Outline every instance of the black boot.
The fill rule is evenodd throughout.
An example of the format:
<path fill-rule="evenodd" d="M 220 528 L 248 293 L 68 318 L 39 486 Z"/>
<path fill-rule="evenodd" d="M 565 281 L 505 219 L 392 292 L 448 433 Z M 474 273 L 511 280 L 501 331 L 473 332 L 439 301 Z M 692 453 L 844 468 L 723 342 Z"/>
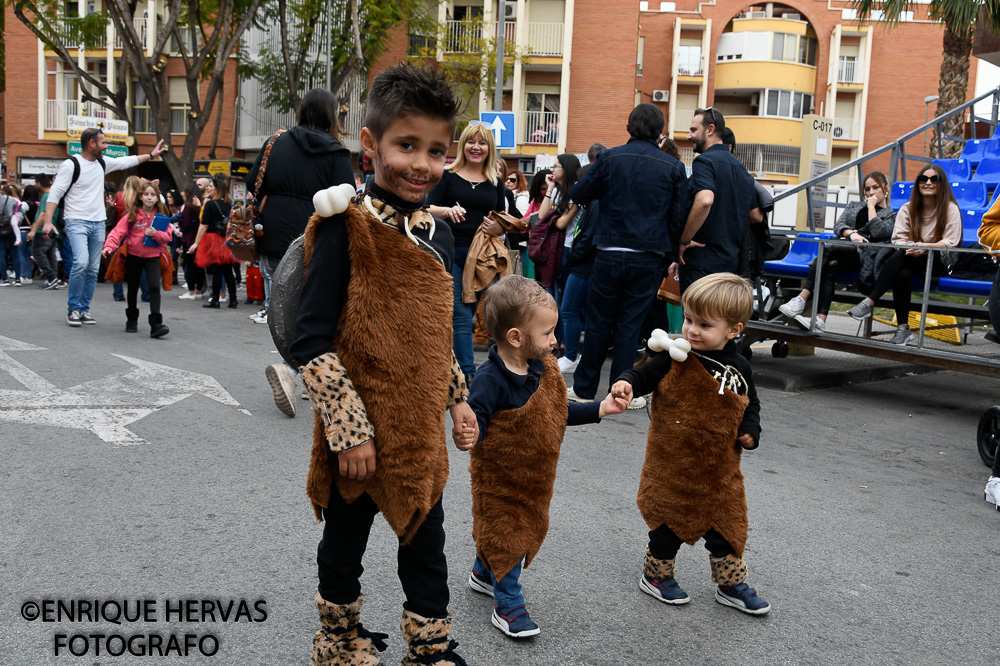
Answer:
<path fill-rule="evenodd" d="M 212 308 L 219 309 L 220 307 L 219 301 L 218 297 L 214 297 L 207 302 L 203 304 L 202 308 Z"/>
<path fill-rule="evenodd" d="M 147 317 L 151 328 L 150 336 L 154 338 L 159 338 L 164 336 L 169 333 L 169 328 L 163 324 L 163 318 L 161 313 L 151 314 Z"/>
<path fill-rule="evenodd" d="M 234 298 L 230 298 L 228 305 L 229 309 L 234 309 L 238 307 L 239 304 L 238 299 Z"/>
<path fill-rule="evenodd" d="M 139 316 L 139 308 L 126 308 L 126 317 L 127 319 L 125 327 L 125 331 L 131 333 L 137 332 L 137 324 Z"/>

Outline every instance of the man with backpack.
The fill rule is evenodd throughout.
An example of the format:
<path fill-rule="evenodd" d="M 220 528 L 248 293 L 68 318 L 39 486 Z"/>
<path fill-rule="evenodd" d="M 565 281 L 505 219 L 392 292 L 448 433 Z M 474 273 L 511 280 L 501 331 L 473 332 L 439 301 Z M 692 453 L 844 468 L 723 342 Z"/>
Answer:
<path fill-rule="evenodd" d="M 96 324 L 96 320 L 90 315 L 90 305 L 96 286 L 105 234 L 104 176 L 107 172 L 128 169 L 155 158 L 164 151 L 162 139 L 148 154 L 115 158 L 102 157 L 108 143 L 100 128 L 88 128 L 81 134 L 81 153 L 66 160 L 61 164 L 50 191 L 42 221 L 42 233 L 48 234 L 55 230 L 54 217 L 56 208 L 60 201 L 65 225 L 64 230 L 72 250 L 73 262 L 69 278 L 67 323 L 71 326 L 78 327 L 84 324 Z"/>

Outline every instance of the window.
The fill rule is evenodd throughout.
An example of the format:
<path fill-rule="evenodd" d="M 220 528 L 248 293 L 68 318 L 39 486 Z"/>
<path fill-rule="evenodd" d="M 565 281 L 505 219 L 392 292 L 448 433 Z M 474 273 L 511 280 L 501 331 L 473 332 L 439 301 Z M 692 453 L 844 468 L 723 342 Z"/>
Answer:
<path fill-rule="evenodd" d="M 775 33 L 773 39 L 772 60 L 783 60 L 783 55 L 784 41 L 785 35 L 782 33 Z"/>
<path fill-rule="evenodd" d="M 155 122 L 144 91 L 137 82 L 133 82 L 133 94 L 134 98 L 132 113 L 133 132 L 137 133 L 155 133 Z"/>
<path fill-rule="evenodd" d="M 644 37 L 641 35 L 638 39 L 637 56 L 636 71 L 636 75 L 639 76 L 643 74 L 644 46 Z"/>
<path fill-rule="evenodd" d="M 168 81 L 169 85 L 170 127 L 171 134 L 188 134 L 188 114 L 190 110 L 190 97 L 187 88 L 187 80 L 183 77 L 170 77 Z"/>
<path fill-rule="evenodd" d="M 766 102 L 760 115 L 765 116 L 798 119 L 811 112 L 813 104 L 813 95 L 794 91 L 769 89 L 766 92 Z"/>
<path fill-rule="evenodd" d="M 702 75 L 701 56 L 701 45 L 681 45 L 679 48 L 679 54 L 678 73 L 681 75 Z"/>
<path fill-rule="evenodd" d="M 774 33 L 771 54 L 771 59 L 789 62 L 796 62 L 816 66 L 817 41 L 815 38 L 784 33 Z"/>
<path fill-rule="evenodd" d="M 532 144 L 557 144 L 559 134 L 558 127 L 560 103 L 559 93 L 526 92 L 526 98 L 524 130 L 525 134 L 525 143 Z"/>

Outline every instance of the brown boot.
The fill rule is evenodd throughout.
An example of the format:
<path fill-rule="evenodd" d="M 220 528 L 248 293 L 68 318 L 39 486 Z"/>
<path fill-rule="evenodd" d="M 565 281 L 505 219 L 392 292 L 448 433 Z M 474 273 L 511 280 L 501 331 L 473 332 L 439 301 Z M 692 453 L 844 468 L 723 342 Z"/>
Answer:
<path fill-rule="evenodd" d="M 404 611 L 401 621 L 401 630 L 408 647 L 407 653 L 401 662 L 401 666 L 435 665 L 440 666 L 467 666 L 465 660 L 453 650 L 458 646 L 457 641 L 449 639 L 452 621 L 450 616 L 446 618 L 429 618 L 418 615 L 410 611 Z"/>
<path fill-rule="evenodd" d="M 385 650 L 387 646 L 383 640 L 388 635 L 368 632 L 359 621 L 364 595 L 360 595 L 353 603 L 344 605 L 328 602 L 317 592 L 315 600 L 320 618 L 321 628 L 315 635 L 313 639 L 312 664 L 319 666 L 382 666 L 383 662 L 379 658 L 377 652 Z"/>

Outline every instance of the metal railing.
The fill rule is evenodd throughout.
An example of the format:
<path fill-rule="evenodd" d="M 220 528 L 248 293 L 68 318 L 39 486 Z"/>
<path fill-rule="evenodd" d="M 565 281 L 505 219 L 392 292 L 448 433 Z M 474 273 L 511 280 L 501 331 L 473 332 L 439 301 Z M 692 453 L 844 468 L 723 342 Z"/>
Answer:
<path fill-rule="evenodd" d="M 965 138 L 945 134 L 939 129 L 943 122 L 961 114 L 970 113 L 973 127 L 977 121 L 989 124 L 991 137 L 996 129 L 1000 112 L 1000 87 L 969 101 L 901 136 L 894 141 L 784 191 L 774 197 L 775 204 L 782 200 L 802 192 L 806 192 L 809 230 L 816 231 L 814 211 L 817 206 L 843 208 L 845 203 L 826 201 L 825 196 L 820 200 L 813 197 L 813 188 L 818 187 L 825 193 L 826 186 L 832 177 L 845 173 L 855 173 L 859 191 L 863 190 L 864 165 L 870 160 L 885 153 L 890 152 L 890 167 L 888 177 L 890 185 L 898 180 L 908 181 L 906 170 L 908 160 L 923 163 L 930 163 L 935 158 L 917 154 L 907 154 L 905 147 L 906 142 L 929 131 L 938 130 L 936 139 L 938 155 L 944 155 L 944 140 L 966 142 Z M 989 119 L 975 116 L 973 105 L 992 97 L 991 115 Z"/>
<path fill-rule="evenodd" d="M 838 83 L 853 84 L 858 84 L 863 83 L 863 62 L 855 60 L 849 60 L 841 58 L 838 63 Z"/>
<path fill-rule="evenodd" d="M 800 147 L 752 143 L 737 143 L 734 154 L 746 167 L 751 173 L 764 174 L 796 175 L 799 173 Z"/>
<path fill-rule="evenodd" d="M 142 44 L 144 51 L 148 52 L 152 46 L 149 40 L 148 17 L 133 17 L 133 26 L 140 39 L 140 43 Z M 116 31 L 114 33 L 114 49 L 119 50 L 123 48 L 121 35 Z"/>
<path fill-rule="evenodd" d="M 534 55 L 547 56 L 561 56 L 563 52 L 563 42 L 564 24 L 560 22 L 528 22 L 524 42 L 527 52 Z"/>
<path fill-rule="evenodd" d="M 859 136 L 859 123 L 853 119 L 848 119 L 834 118 L 833 139 L 852 140 L 858 140 Z"/>
<path fill-rule="evenodd" d="M 521 124 L 524 129 L 523 135 L 525 144 L 540 144 L 555 145 L 559 142 L 558 112 L 526 111 L 522 116 Z"/>
<path fill-rule="evenodd" d="M 66 48 L 78 48 L 82 46 L 88 49 L 98 49 L 106 47 L 107 39 L 106 33 L 89 35 L 84 40 L 81 30 L 84 19 L 79 17 L 59 17 L 54 22 L 54 35 Z"/>
<path fill-rule="evenodd" d="M 57 99 L 53 100 L 45 100 L 45 131 L 66 131 L 68 126 L 68 117 L 74 115 L 81 115 L 98 118 L 115 118 L 115 114 L 105 107 L 93 102 L 84 103 L 77 100 L 68 100 Z"/>
<path fill-rule="evenodd" d="M 497 23 L 465 20 L 451 20 L 445 22 L 443 40 L 443 52 L 448 53 L 480 53 L 484 41 L 496 36 Z M 564 23 L 559 22 L 527 22 L 522 45 L 528 54 L 543 56 L 562 56 Z M 410 49 L 419 51 L 432 46 L 436 47 L 436 38 L 418 35 L 410 35 Z M 517 22 L 507 20 L 504 25 L 505 48 L 509 51 L 517 42 Z"/>

